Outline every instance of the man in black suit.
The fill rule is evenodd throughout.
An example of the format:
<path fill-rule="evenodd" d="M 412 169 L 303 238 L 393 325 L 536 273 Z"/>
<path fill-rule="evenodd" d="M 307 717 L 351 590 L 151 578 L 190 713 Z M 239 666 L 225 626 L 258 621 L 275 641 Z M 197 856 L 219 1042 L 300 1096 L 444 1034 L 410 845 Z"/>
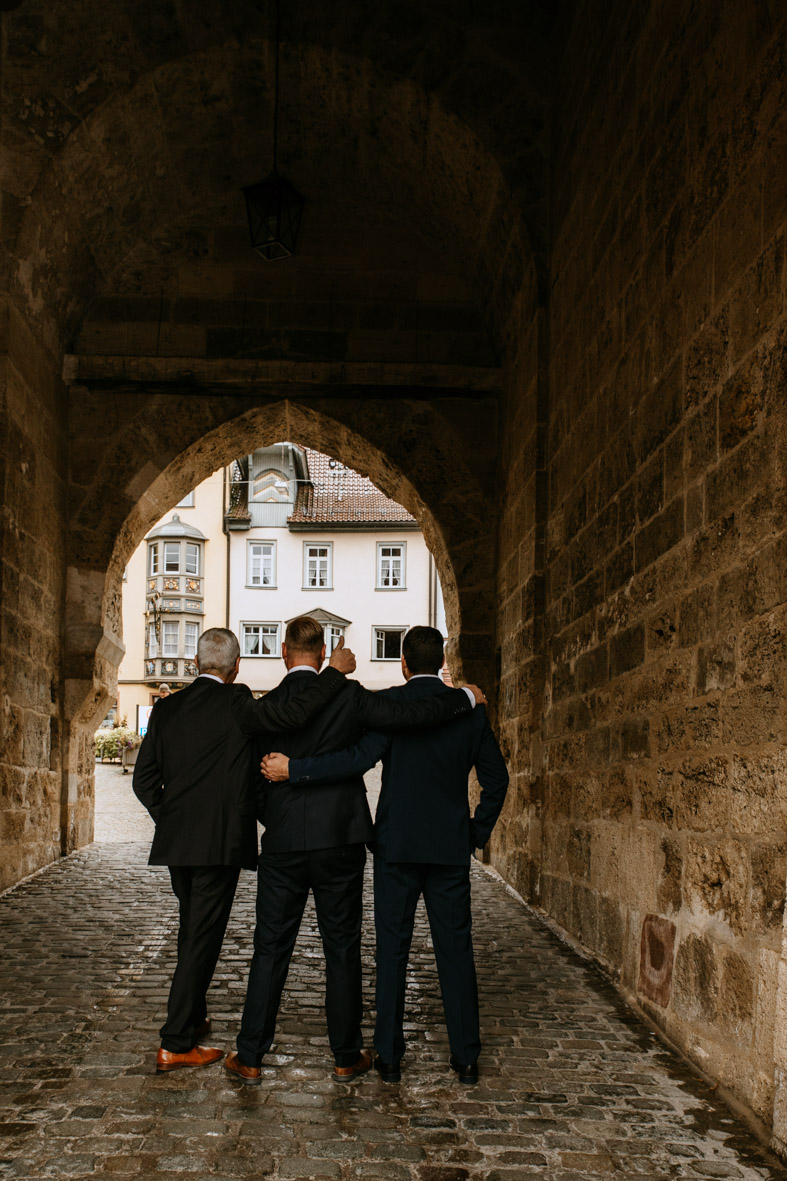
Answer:
<path fill-rule="evenodd" d="M 259 776 L 253 736 L 300 726 L 340 689 L 356 661 L 349 650 L 336 650 L 329 668 L 307 686 L 303 695 L 290 702 L 265 698 L 255 701 L 248 687 L 234 684 L 240 659 L 238 640 L 231 631 L 213 627 L 200 636 L 197 657 L 200 675 L 190 686 L 155 703 L 134 770 L 133 790 L 157 824 L 148 863 L 169 866 L 172 887 L 179 902 L 178 960 L 171 987 L 156 1069 L 161 1072 L 187 1066 L 207 1065 L 223 1057 L 223 1052 L 197 1044 L 209 1028 L 205 996 L 219 955 L 241 868 L 255 870 L 257 857 L 255 790 Z"/>
<path fill-rule="evenodd" d="M 326 1012 L 330 1045 L 335 1059 L 334 1077 L 341 1082 L 351 1079 L 371 1066 L 371 1055 L 362 1051 L 361 954 L 362 892 L 366 842 L 372 838 L 372 824 L 361 774 L 344 776 L 316 793 L 309 788 L 260 782 L 258 816 L 265 827 L 258 869 L 257 919 L 253 955 L 237 1050 L 226 1058 L 225 1067 L 247 1084 L 259 1084 L 261 1060 L 272 1044 L 280 1000 L 309 890 L 313 892 L 326 963 Z M 360 738 L 364 727 L 394 727 L 438 724 L 468 713 L 483 696 L 476 687 L 447 691 L 438 700 L 394 701 L 386 694 L 373 694 L 354 681 L 349 683 L 303 730 L 267 743 L 268 749 L 283 747 L 292 756 L 335 751 Z M 326 654 L 322 626 L 308 616 L 289 621 L 282 653 L 289 673 L 265 700 L 284 701 L 296 700 L 314 679 Z"/>
<path fill-rule="evenodd" d="M 506 765 L 483 708 L 439 729 L 390 735 L 369 732 L 354 748 L 317 758 L 288 758 L 276 753 L 262 761 L 265 776 L 280 781 L 289 778 L 292 793 L 311 787 L 315 804 L 331 783 L 364 773 L 382 757 L 383 775 L 374 833 L 374 881 L 377 946 L 375 1065 L 384 1081 L 398 1082 L 405 1043 L 403 1029 L 407 967 L 417 901 L 423 893 L 431 930 L 451 1051 L 450 1064 L 464 1084 L 477 1082 L 480 1041 L 477 986 L 472 945 L 469 865 L 471 850 L 485 845 L 502 808 L 509 780 Z M 438 673 L 444 662 L 442 636 L 435 628 L 415 627 L 404 637 L 402 663 L 406 685 L 386 692 L 387 700 L 407 701 L 442 700 L 448 692 Z M 472 819 L 468 808 L 468 774 L 474 767 L 483 792 Z"/>

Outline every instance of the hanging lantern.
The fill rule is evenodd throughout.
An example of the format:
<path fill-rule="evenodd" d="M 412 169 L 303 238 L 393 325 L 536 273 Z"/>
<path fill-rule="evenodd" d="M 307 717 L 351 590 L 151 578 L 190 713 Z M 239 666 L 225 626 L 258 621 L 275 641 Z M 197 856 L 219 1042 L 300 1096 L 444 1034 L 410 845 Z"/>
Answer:
<path fill-rule="evenodd" d="M 304 204 L 304 199 L 288 181 L 274 170 L 263 180 L 243 189 L 246 205 L 252 247 L 267 261 L 288 257 L 294 253 Z"/>

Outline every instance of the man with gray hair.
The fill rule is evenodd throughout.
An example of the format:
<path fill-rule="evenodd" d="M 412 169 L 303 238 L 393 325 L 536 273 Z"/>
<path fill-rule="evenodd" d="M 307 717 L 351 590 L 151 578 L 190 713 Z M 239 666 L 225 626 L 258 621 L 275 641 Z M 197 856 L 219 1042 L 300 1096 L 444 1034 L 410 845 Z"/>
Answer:
<path fill-rule="evenodd" d="M 157 824 L 148 864 L 167 866 L 179 905 L 178 952 L 156 1066 L 158 1073 L 183 1067 L 209 1065 L 223 1057 L 222 1051 L 198 1044 L 210 1027 L 205 998 L 218 960 L 241 868 L 255 870 L 257 863 L 255 790 L 258 773 L 253 736 L 298 728 L 321 709 L 345 683 L 345 675 L 355 670 L 355 656 L 341 644 L 332 654 L 330 665 L 290 702 L 265 698 L 255 701 L 246 685 L 235 685 L 241 655 L 236 635 L 225 628 L 210 628 L 200 637 L 197 652 L 198 678 L 184 690 L 156 701 L 135 767 L 132 788 Z"/>

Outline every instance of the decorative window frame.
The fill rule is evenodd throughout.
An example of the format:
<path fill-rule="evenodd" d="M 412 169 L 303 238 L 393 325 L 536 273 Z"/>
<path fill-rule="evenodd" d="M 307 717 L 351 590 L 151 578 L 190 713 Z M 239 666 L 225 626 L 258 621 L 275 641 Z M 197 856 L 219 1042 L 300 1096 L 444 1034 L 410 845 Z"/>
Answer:
<path fill-rule="evenodd" d="M 284 474 L 278 470 L 269 468 L 259 473 L 251 479 L 251 503 L 285 504 L 291 502 L 290 482 Z"/>
<path fill-rule="evenodd" d="M 196 658 L 200 632 L 199 623 L 192 620 L 185 620 L 183 632 L 183 655 L 186 660 L 194 661 Z M 193 651 L 189 648 L 188 638 L 191 632 L 193 628 L 194 640 Z"/>
<path fill-rule="evenodd" d="M 180 620 L 163 620 L 161 627 L 161 632 L 160 655 L 162 659 L 174 659 L 180 656 L 181 635 Z M 176 639 L 175 651 L 167 651 L 166 638 L 173 628 Z"/>

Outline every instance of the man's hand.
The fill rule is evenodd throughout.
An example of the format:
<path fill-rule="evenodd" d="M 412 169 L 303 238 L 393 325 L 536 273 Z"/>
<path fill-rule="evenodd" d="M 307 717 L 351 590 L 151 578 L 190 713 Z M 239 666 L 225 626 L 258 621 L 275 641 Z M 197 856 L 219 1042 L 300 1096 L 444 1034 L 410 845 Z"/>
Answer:
<path fill-rule="evenodd" d="M 340 673 L 349 674 L 356 670 L 356 659 L 354 654 L 351 650 L 344 647 L 344 637 L 340 637 L 331 655 L 329 662 L 329 666 L 337 669 Z"/>
<path fill-rule="evenodd" d="M 475 698 L 476 704 L 487 704 L 487 700 L 482 690 L 477 686 L 473 684 L 470 684 L 465 687 L 470 690 Z"/>
<path fill-rule="evenodd" d="M 289 757 L 277 752 L 266 755 L 262 760 L 260 766 L 261 771 L 264 777 L 270 781 L 275 782 L 281 782 L 286 781 L 289 777 Z"/>

